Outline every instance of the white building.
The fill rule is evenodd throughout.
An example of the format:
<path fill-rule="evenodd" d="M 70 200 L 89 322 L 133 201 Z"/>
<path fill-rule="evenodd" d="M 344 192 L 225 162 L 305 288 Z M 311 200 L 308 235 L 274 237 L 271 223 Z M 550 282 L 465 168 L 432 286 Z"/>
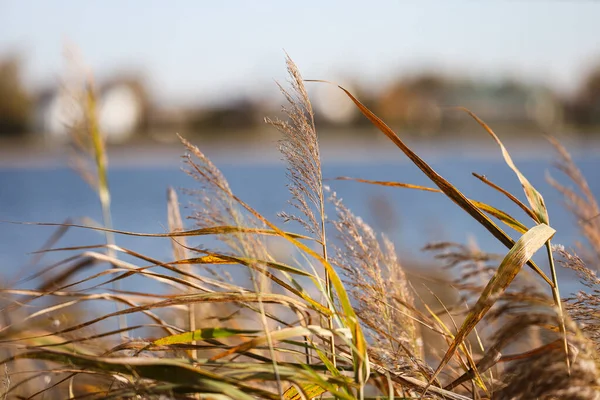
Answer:
<path fill-rule="evenodd" d="M 125 83 L 116 83 L 108 85 L 100 90 L 97 105 L 97 116 L 101 132 L 109 143 L 120 143 L 126 141 L 139 130 L 144 112 L 144 105 L 143 100 L 136 90 L 130 85 Z M 71 130 L 84 122 L 83 100 L 79 100 L 73 95 L 63 90 L 50 90 L 41 95 L 35 110 L 34 121 L 36 130 L 42 133 L 49 141 L 63 143 L 69 140 Z"/>

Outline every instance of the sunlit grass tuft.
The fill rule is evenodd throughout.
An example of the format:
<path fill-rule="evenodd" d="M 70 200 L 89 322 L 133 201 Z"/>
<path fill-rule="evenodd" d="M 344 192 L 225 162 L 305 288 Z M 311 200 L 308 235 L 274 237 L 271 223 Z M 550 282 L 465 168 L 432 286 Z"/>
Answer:
<path fill-rule="evenodd" d="M 508 249 L 507 254 L 491 255 L 474 247 L 453 243 L 427 245 L 453 272 L 454 279 L 433 278 L 458 296 L 441 296 L 429 288 L 414 285 L 392 241 L 371 228 L 324 185 L 313 109 L 298 68 L 287 58 L 291 89 L 280 86 L 287 103 L 283 110 L 287 120 L 267 120 L 284 135 L 279 147 L 288 166 L 290 203 L 298 214 L 281 213 L 286 227 L 268 219 L 234 193 L 223 174 L 198 147 L 183 138 L 185 171 L 196 185 L 185 193 L 193 204 L 185 225 L 177 194 L 170 188 L 167 193 L 168 233 L 125 232 L 111 227 L 109 186 L 106 177 L 106 153 L 93 117 L 96 108 L 91 86 L 87 86 L 87 136 L 78 138 L 83 153 L 95 161 L 94 179 L 105 214 L 103 226 L 80 223 L 33 223 L 56 226 L 59 232 L 37 253 L 36 262 L 49 252 L 64 254 L 61 261 L 40 268 L 33 276 L 42 284 L 32 288 L 24 278 L 16 286 L 2 288 L 2 322 L 0 340 L 5 375 L 0 398 L 146 398 L 285 399 L 334 398 L 514 399 L 545 398 L 593 399 L 599 395 L 600 375 L 597 368 L 600 326 L 595 317 L 600 300 L 597 292 L 583 293 L 569 300 L 563 313 L 551 249 L 558 251 L 562 264 L 577 271 L 590 288 L 599 283 L 588 263 L 597 261 L 597 205 L 585 182 L 563 148 L 556 144 L 563 160 L 560 168 L 579 186 L 583 196 L 555 182 L 578 218 L 591 248 L 589 262 L 549 243 L 554 234 L 543 198 L 514 164 L 506 148 L 485 123 L 468 111 L 500 147 L 505 160 L 523 187 L 526 203 L 482 176 L 477 178 L 517 204 L 531 222 L 467 197 L 419 156 L 400 137 L 350 93 L 343 89 L 360 111 L 430 179 L 434 187 L 352 178 L 337 178 L 362 183 L 421 190 L 446 196 Z M 171 248 L 172 259 L 158 260 L 117 244 L 120 236 L 134 235 Z M 106 243 L 61 248 L 57 242 L 66 229 L 90 229 L 106 234 Z M 535 252 L 546 245 L 550 277 L 531 259 Z M 290 257 L 278 259 L 272 245 L 285 246 Z M 512 229 L 514 240 L 495 220 Z M 136 278 L 136 289 L 124 284 Z"/>

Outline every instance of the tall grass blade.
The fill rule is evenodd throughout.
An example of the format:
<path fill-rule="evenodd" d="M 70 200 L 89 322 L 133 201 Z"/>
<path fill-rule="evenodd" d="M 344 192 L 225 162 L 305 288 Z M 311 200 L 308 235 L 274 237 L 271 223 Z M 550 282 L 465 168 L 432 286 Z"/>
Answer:
<path fill-rule="evenodd" d="M 322 386 L 314 384 L 307 384 L 301 387 L 302 395 L 295 386 L 290 386 L 284 393 L 283 398 L 286 400 L 294 400 L 313 399 L 325 393 L 326 391 Z"/>
<path fill-rule="evenodd" d="M 184 230 L 182 219 L 180 211 L 178 197 L 176 192 L 173 188 L 169 187 L 167 191 L 167 211 L 169 232 L 183 232 Z M 171 241 L 172 247 L 172 252 L 175 260 L 181 260 L 189 258 L 188 251 L 185 247 L 187 243 L 185 237 L 180 237 L 178 241 L 173 240 Z M 191 268 L 187 273 L 192 273 Z"/>
<path fill-rule="evenodd" d="M 266 335 L 254 338 L 239 345 L 233 347 L 215 356 L 211 357 L 210 361 L 215 361 L 236 353 L 244 352 L 261 345 L 267 343 L 267 340 L 280 341 L 299 336 L 309 336 L 315 334 L 319 334 L 323 336 L 331 336 L 333 332 L 326 331 L 319 326 L 309 326 L 305 327 L 301 326 L 297 326 L 293 327 L 287 328 L 271 332 L 269 336 Z"/>
<path fill-rule="evenodd" d="M 490 232 L 496 238 L 509 249 L 513 247 L 514 241 L 457 189 L 434 170 L 405 144 L 386 124 L 343 87 L 338 86 L 355 104 L 364 116 L 366 117 L 399 148 L 403 151 L 416 166 L 437 185 L 442 192 L 476 220 Z M 537 265 L 531 259 L 526 263 L 552 287 L 556 286 Z M 330 83 L 325 81 L 311 81 L 317 82 Z"/>
<path fill-rule="evenodd" d="M 279 231 L 269 229 L 253 228 L 238 226 L 214 226 L 197 229 L 182 231 L 178 231 L 166 233 L 142 233 L 119 230 L 96 226 L 76 224 L 66 223 L 32 222 L 0 221 L 0 222 L 24 225 L 53 226 L 74 227 L 78 228 L 94 230 L 102 232 L 114 233 L 131 236 L 165 238 L 172 238 L 209 235 L 222 235 L 229 234 L 248 233 L 271 236 L 280 236 Z M 314 240 L 311 237 L 290 232 L 285 232 L 286 235 L 295 239 L 310 240 Z"/>
<path fill-rule="evenodd" d="M 113 226 L 111 208 L 111 198 L 108 180 L 108 159 L 105 147 L 105 139 L 100 129 L 98 114 L 97 98 L 92 78 L 89 76 L 86 82 L 83 94 L 84 96 L 82 104 L 84 120 L 85 125 L 82 132 L 77 132 L 77 127 L 73 127 L 71 136 L 75 145 L 83 154 L 90 154 L 90 149 L 95 165 L 95 170 L 93 174 L 84 167 L 79 169 L 81 175 L 97 192 L 102 207 L 103 225 L 107 229 L 105 232 L 106 242 L 109 246 L 115 244 L 115 237 L 111 230 Z M 127 325 L 127 321 L 125 317 L 119 317 L 119 328 L 124 329 Z M 109 256 L 116 257 L 116 253 L 109 247 L 107 250 Z M 114 290 L 120 290 L 119 282 L 114 282 Z"/>
<path fill-rule="evenodd" d="M 498 191 L 504 195 L 510 200 L 522 209 L 532 220 L 537 221 L 537 217 L 529 207 L 528 207 L 512 194 L 511 193 L 492 182 L 486 177 L 482 175 L 476 173 L 472 173 L 473 177 L 474 176 L 487 185 Z"/>
<path fill-rule="evenodd" d="M 184 333 L 166 336 L 153 341 L 153 344 L 158 346 L 188 343 L 192 343 L 197 340 L 201 340 L 225 338 L 236 336 L 254 335 L 260 332 L 256 330 L 245 330 L 214 327 L 216 328 L 206 328 Z"/>
<path fill-rule="evenodd" d="M 542 196 L 519 170 L 514 163 L 508 151 L 497 136 L 486 123 L 479 118 L 471 111 L 463 107 L 458 107 L 458 109 L 462 110 L 469 114 L 474 120 L 488 132 L 501 149 L 502 154 L 506 163 L 516 174 L 523 188 L 531 208 L 534 213 L 536 222 L 549 225 L 549 218 L 546 206 Z"/>

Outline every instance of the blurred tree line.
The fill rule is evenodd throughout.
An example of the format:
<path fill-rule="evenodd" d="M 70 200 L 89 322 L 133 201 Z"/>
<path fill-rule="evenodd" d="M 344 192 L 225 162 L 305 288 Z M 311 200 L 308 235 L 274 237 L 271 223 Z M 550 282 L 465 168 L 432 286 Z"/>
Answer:
<path fill-rule="evenodd" d="M 600 64 L 588 74 L 588 75 L 579 89 L 574 99 L 566 104 L 567 118 L 576 122 L 580 125 L 589 126 L 596 126 L 600 125 Z"/>
<path fill-rule="evenodd" d="M 32 104 L 31 99 L 24 86 L 21 74 L 22 68 L 22 64 L 19 58 L 13 56 L 0 59 L 0 134 L 19 134 L 27 131 L 31 114 L 31 110 Z"/>
<path fill-rule="evenodd" d="M 447 106 L 463 106 L 469 108 L 490 124 L 505 124 L 527 128 L 556 129 L 564 124 L 571 128 L 600 132 L 600 64 L 586 76 L 573 98 L 562 98 L 548 88 L 511 80 L 498 81 L 494 83 L 466 80 L 434 73 L 425 73 L 399 78 L 378 93 L 362 90 L 358 82 L 352 90 L 368 106 L 390 124 L 422 133 L 435 133 L 454 129 L 466 120 L 458 113 L 447 112 Z M 194 133 L 221 134 L 225 131 L 236 132 L 261 127 L 263 116 L 271 114 L 275 111 L 260 99 L 242 98 L 211 107 L 190 107 L 179 109 L 166 109 L 155 106 L 143 80 L 135 73 L 108 80 L 99 91 L 100 95 L 113 102 L 112 108 L 107 106 L 107 118 L 122 118 L 121 124 L 108 124 L 115 130 L 129 129 L 146 135 L 156 131 L 186 130 Z M 43 131 L 47 127 L 34 124 L 37 116 L 42 115 L 46 118 L 59 101 L 49 101 L 58 91 L 58 86 L 44 92 L 32 93 L 26 90 L 22 74 L 22 62 L 17 56 L 0 58 L 0 134 L 15 135 Z M 364 120 L 352 107 L 343 109 L 349 103 L 345 97 L 326 96 L 315 100 L 318 125 L 328 127 L 359 127 Z M 127 87 L 130 93 L 126 93 L 119 87 Z M 123 114 L 129 109 L 130 117 Z"/>

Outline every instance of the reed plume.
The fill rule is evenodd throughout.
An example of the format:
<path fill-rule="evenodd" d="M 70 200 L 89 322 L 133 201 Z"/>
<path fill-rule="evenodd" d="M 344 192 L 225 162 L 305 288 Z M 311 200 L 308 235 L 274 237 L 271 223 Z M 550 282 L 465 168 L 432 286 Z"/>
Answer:
<path fill-rule="evenodd" d="M 277 83 L 288 104 L 282 107 L 283 113 L 287 116 L 287 120 L 266 118 L 265 121 L 279 130 L 283 136 L 279 143 L 279 149 L 287 164 L 288 189 L 291 196 L 288 203 L 302 215 L 292 214 L 283 211 L 278 214 L 285 222 L 294 221 L 298 223 L 320 243 L 323 259 L 328 262 L 328 250 L 327 246 L 325 205 L 320 153 L 313 109 L 302 77 L 297 67 L 288 55 L 286 61 L 287 69 L 290 79 L 291 91 L 287 90 L 281 85 Z M 330 303 L 332 299 L 332 286 L 329 273 L 324 270 L 326 302 Z M 334 339 L 331 337 L 330 344 L 333 365 L 336 364 Z M 328 317 L 328 329 L 333 329 L 333 319 Z"/>
<path fill-rule="evenodd" d="M 580 170 L 575 164 L 571 156 L 563 145 L 556 138 L 548 137 L 549 141 L 553 145 L 559 156 L 554 166 L 566 176 L 574 187 L 565 185 L 560 183 L 549 174 L 547 178 L 550 184 L 562 194 L 567 208 L 575 218 L 583 238 L 587 240 L 587 247 L 582 243 L 578 246 L 578 250 L 588 263 L 596 268 L 600 265 L 600 207 L 587 182 Z"/>
<path fill-rule="evenodd" d="M 282 133 L 283 137 L 279 142 L 279 148 L 287 164 L 287 176 L 289 180 L 288 188 L 291 195 L 289 202 L 302 216 L 281 212 L 280 216 L 286 221 L 295 221 L 302 225 L 308 232 L 315 235 L 321 242 L 325 242 L 324 217 L 324 196 L 323 191 L 321 163 L 317 134 L 314 119 L 314 113 L 301 75 L 298 69 L 288 56 L 286 60 L 292 90 L 288 91 L 281 85 L 277 83 L 281 92 L 287 100 L 287 105 L 282 107 L 282 110 L 287 117 L 288 121 L 266 118 L 266 122 L 275 127 Z"/>
<path fill-rule="evenodd" d="M 600 374 L 596 362 L 596 355 L 594 343 L 583 335 L 571 319 L 565 318 L 566 323 L 570 362 L 570 374 L 564 361 L 564 355 L 560 338 L 556 337 L 546 345 L 539 348 L 522 357 L 512 357 L 516 359 L 502 375 L 502 382 L 499 389 L 495 393 L 494 399 L 505 400 L 546 399 L 591 400 L 600 398 Z M 510 334 L 512 338 L 518 333 L 532 326 L 556 326 L 558 321 L 555 316 L 548 314 L 528 314 L 517 318 L 506 326 L 499 336 Z"/>
<path fill-rule="evenodd" d="M 337 218 L 332 221 L 340 240 L 340 247 L 336 249 L 334 264 L 341 269 L 345 277 L 345 281 L 356 304 L 356 313 L 368 330 L 372 340 L 374 356 L 384 365 L 411 374 L 419 374 L 422 367 L 422 342 L 419 331 L 415 323 L 413 294 L 404 270 L 399 261 L 393 243 L 383 234 L 381 245 L 373 229 L 360 218 L 354 215 L 334 193 L 330 199 L 336 208 Z"/>

